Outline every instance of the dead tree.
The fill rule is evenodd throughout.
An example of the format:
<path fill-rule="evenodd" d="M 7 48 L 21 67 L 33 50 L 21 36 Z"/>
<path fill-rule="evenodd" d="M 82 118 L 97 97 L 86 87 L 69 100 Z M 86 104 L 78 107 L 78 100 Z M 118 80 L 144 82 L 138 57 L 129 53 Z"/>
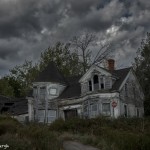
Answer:
<path fill-rule="evenodd" d="M 102 63 L 103 60 L 106 59 L 107 56 L 111 53 L 112 49 L 110 48 L 111 46 L 111 44 L 105 43 L 107 44 L 102 44 L 101 43 L 100 48 L 97 53 L 95 58 L 93 58 L 91 57 L 94 52 L 91 50 L 94 46 L 95 44 L 96 46 L 97 39 L 96 35 L 93 33 L 84 32 L 84 33 L 79 36 L 72 37 L 74 38 L 71 40 L 71 44 L 77 49 L 78 55 L 82 63 L 83 69 L 83 73 L 85 73 L 88 67 L 92 65 L 93 64 L 97 64 Z M 91 45 L 91 49 L 90 48 Z"/>

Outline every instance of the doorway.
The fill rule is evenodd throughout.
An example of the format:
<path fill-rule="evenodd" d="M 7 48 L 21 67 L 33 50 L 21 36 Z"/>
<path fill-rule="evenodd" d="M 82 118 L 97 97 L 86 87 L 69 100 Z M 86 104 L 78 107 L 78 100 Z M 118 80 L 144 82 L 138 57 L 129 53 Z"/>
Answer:
<path fill-rule="evenodd" d="M 77 109 L 71 109 L 69 110 L 64 110 L 65 120 L 72 118 L 73 118 L 77 117 Z"/>

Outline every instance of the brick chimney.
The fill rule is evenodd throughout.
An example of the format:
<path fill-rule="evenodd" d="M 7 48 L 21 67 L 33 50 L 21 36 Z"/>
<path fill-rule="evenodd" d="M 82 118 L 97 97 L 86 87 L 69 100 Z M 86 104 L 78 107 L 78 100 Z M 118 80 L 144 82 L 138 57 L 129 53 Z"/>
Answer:
<path fill-rule="evenodd" d="M 113 71 L 114 71 L 115 67 L 115 60 L 113 59 L 108 59 L 108 70 Z"/>

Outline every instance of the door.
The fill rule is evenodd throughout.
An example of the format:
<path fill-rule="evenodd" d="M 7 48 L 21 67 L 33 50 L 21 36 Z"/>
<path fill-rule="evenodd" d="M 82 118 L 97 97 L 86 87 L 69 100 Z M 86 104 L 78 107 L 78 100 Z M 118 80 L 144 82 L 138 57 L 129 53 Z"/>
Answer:
<path fill-rule="evenodd" d="M 70 118 L 74 118 L 77 117 L 77 109 L 72 109 L 68 110 L 64 110 L 65 118 L 65 120 Z"/>

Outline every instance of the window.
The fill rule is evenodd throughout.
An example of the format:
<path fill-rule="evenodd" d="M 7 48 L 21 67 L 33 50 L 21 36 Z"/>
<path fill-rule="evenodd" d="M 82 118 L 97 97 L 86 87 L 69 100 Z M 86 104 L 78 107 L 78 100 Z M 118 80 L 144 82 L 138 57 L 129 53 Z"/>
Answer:
<path fill-rule="evenodd" d="M 40 87 L 40 100 L 44 100 L 45 99 L 46 91 L 46 87 Z"/>
<path fill-rule="evenodd" d="M 98 75 L 94 75 L 93 79 L 94 85 L 94 90 L 98 90 L 99 88 L 99 80 Z"/>
<path fill-rule="evenodd" d="M 34 86 L 33 89 L 33 96 L 37 96 L 38 94 L 38 90 L 36 86 Z"/>
<path fill-rule="evenodd" d="M 84 116 L 88 116 L 88 105 L 85 105 L 83 109 Z"/>
<path fill-rule="evenodd" d="M 110 103 L 103 103 L 102 106 L 102 113 L 105 115 L 109 116 L 110 114 Z"/>
<path fill-rule="evenodd" d="M 104 89 L 104 77 L 101 77 L 100 80 L 100 85 L 101 89 Z"/>
<path fill-rule="evenodd" d="M 53 122 L 56 118 L 56 110 L 48 110 L 48 123 L 49 123 Z"/>
<path fill-rule="evenodd" d="M 98 105 L 96 104 L 92 104 L 91 107 L 91 116 L 93 116 L 93 117 L 98 115 Z"/>
<path fill-rule="evenodd" d="M 124 105 L 124 117 L 127 117 L 127 105 Z"/>
<path fill-rule="evenodd" d="M 57 89 L 52 87 L 50 88 L 49 89 L 49 95 L 56 95 L 57 93 Z"/>
<path fill-rule="evenodd" d="M 89 91 L 92 91 L 92 83 L 90 79 L 89 84 Z"/>
<path fill-rule="evenodd" d="M 45 118 L 45 110 L 38 110 L 38 121 L 40 122 L 44 122 Z"/>

